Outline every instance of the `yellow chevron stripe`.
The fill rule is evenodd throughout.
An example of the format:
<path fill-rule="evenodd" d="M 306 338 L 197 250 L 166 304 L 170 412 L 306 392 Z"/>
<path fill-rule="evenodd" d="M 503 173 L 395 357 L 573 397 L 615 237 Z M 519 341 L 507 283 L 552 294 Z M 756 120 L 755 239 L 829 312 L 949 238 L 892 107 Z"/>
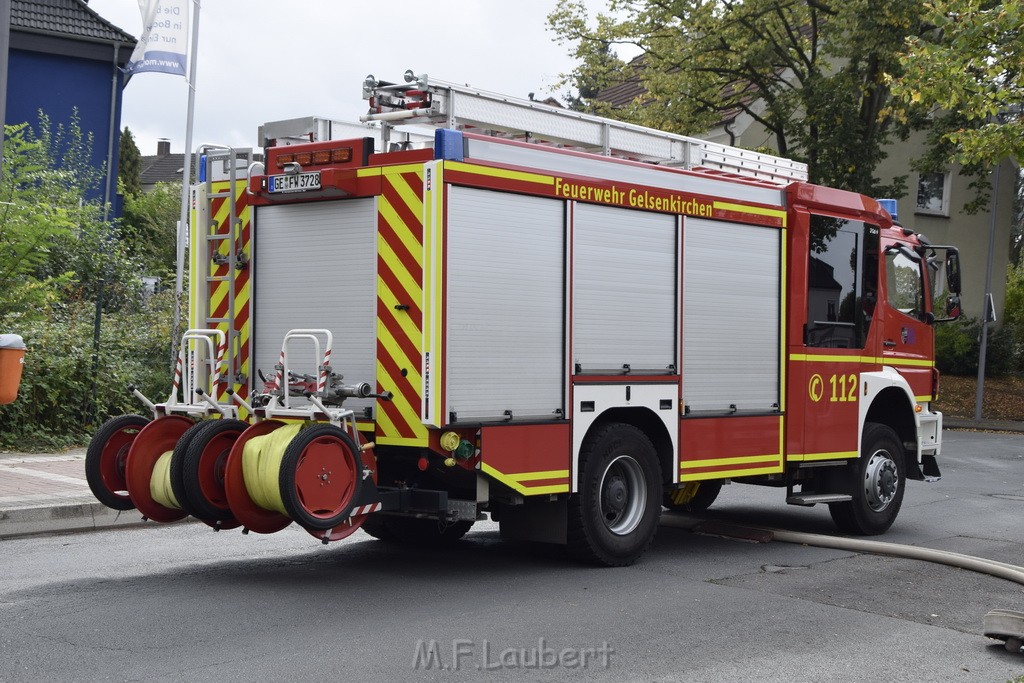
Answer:
<path fill-rule="evenodd" d="M 429 445 L 429 439 L 426 435 L 425 429 L 423 437 L 410 438 L 393 436 L 379 435 L 375 437 L 375 441 L 378 445 L 387 446 L 397 446 L 420 447 L 424 447 Z"/>
<path fill-rule="evenodd" d="M 859 454 L 855 451 L 840 451 L 838 452 L 829 452 L 802 454 L 788 454 L 787 459 L 791 461 L 811 461 L 832 460 L 857 458 Z"/>
<path fill-rule="evenodd" d="M 931 360 L 906 359 L 887 357 L 859 356 L 846 356 L 822 354 L 791 354 L 788 359 L 798 362 L 820 362 L 853 363 L 873 364 L 908 367 L 933 367 L 935 363 Z"/>
<path fill-rule="evenodd" d="M 409 403 L 401 393 L 396 392 L 391 402 L 398 410 L 401 417 L 408 427 L 410 427 L 414 433 L 425 433 L 425 429 L 422 424 L 419 414 L 419 405 L 414 406 Z M 384 434 L 395 435 L 400 434 L 400 430 L 392 422 L 389 429 L 382 430 Z M 386 377 L 382 365 L 378 360 L 377 367 L 378 377 Z M 377 411 L 378 417 L 386 417 L 384 411 Z"/>
<path fill-rule="evenodd" d="M 514 490 L 525 495 L 539 495 L 569 492 L 569 483 L 534 487 L 525 486 L 513 477 L 520 477 L 527 476 L 530 474 L 508 475 L 499 471 L 485 462 L 481 462 L 481 470 L 485 473 Z"/>
<path fill-rule="evenodd" d="M 554 176 L 550 176 L 518 171 L 473 165 L 462 162 L 447 161 L 443 164 L 450 170 L 485 176 L 529 182 L 545 185 L 554 185 L 555 181 Z"/>
<path fill-rule="evenodd" d="M 680 469 L 689 469 L 713 466 L 735 465 L 763 462 L 770 458 L 775 459 L 781 459 L 781 454 L 766 454 L 762 455 L 734 457 L 713 459 L 693 460 L 680 461 Z"/>
<path fill-rule="evenodd" d="M 787 226 L 787 214 L 785 210 L 774 209 L 768 208 L 743 205 L 720 201 L 713 201 L 713 208 L 719 210 L 765 216 L 780 219 L 783 227 Z"/>
<path fill-rule="evenodd" d="M 406 367 L 408 371 L 407 378 L 413 387 L 420 387 L 421 379 L 420 375 L 415 366 L 418 362 L 419 358 L 407 358 L 398 343 L 393 337 L 390 332 L 383 324 L 378 321 L 378 334 L 380 338 L 380 342 L 385 349 L 387 353 L 395 362 L 400 367 Z"/>
<path fill-rule="evenodd" d="M 378 239 L 378 248 L 380 257 L 386 262 L 405 291 L 403 293 L 408 295 L 420 306 L 423 298 L 423 294 L 420 283 L 416 281 L 408 271 L 401 263 L 391 247 L 382 239 Z M 378 275 L 379 288 L 384 286 L 383 279 Z"/>
<path fill-rule="evenodd" d="M 416 327 L 415 323 L 406 315 L 399 314 L 396 317 L 403 332 L 413 343 L 417 350 L 422 350 L 422 331 Z M 378 295 L 382 301 L 389 309 L 394 310 L 394 306 L 399 304 L 398 299 L 384 283 L 382 278 L 378 277 Z M 418 302 L 423 299 L 417 299 Z"/>
<path fill-rule="evenodd" d="M 751 476 L 765 474 L 776 474 L 782 472 L 782 466 L 781 464 L 776 467 L 769 467 L 742 469 L 715 472 L 711 473 L 680 474 L 679 482 L 727 478 L 743 476 Z"/>
<path fill-rule="evenodd" d="M 406 249 L 421 268 L 423 264 L 423 247 L 402 220 L 393 206 L 382 195 L 378 199 L 378 211 L 395 233 L 404 245 Z M 389 246 L 393 261 L 388 261 L 401 268 L 401 262 L 397 260 Z M 379 243 L 385 243 L 384 237 L 380 236 Z"/>
<path fill-rule="evenodd" d="M 384 178 L 390 182 L 412 214 L 418 217 L 422 220 L 423 212 L 423 203 L 419 195 L 418 189 L 410 186 L 405 176 L 409 174 L 400 174 L 388 173 Z M 420 189 L 422 189 L 423 177 L 422 167 L 417 167 L 416 176 L 419 181 Z"/>
<path fill-rule="evenodd" d="M 398 430 L 387 414 L 381 410 L 376 411 L 376 430 L 375 441 L 380 442 L 382 437 L 391 435 L 398 435 Z M 389 438 L 398 438 L 393 436 Z"/>
<path fill-rule="evenodd" d="M 549 479 L 555 479 L 569 476 L 569 470 L 561 470 L 543 471 L 506 475 L 517 481 L 522 482 Z"/>

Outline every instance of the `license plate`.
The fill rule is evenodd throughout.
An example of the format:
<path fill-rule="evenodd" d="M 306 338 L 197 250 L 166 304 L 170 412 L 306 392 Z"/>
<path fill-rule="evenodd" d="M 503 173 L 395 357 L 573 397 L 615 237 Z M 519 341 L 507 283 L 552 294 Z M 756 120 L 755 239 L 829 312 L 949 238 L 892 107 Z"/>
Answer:
<path fill-rule="evenodd" d="M 321 189 L 321 176 L 320 172 L 304 172 L 306 173 L 276 175 L 269 178 L 268 190 L 272 193 L 293 192 Z"/>

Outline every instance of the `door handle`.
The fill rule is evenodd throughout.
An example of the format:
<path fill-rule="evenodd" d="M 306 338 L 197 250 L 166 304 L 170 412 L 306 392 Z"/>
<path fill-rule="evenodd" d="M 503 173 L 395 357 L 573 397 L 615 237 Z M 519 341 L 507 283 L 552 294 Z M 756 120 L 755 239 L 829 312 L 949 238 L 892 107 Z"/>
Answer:
<path fill-rule="evenodd" d="M 890 340 L 887 340 L 883 341 L 883 346 L 889 349 L 892 349 L 896 347 L 896 342 Z"/>

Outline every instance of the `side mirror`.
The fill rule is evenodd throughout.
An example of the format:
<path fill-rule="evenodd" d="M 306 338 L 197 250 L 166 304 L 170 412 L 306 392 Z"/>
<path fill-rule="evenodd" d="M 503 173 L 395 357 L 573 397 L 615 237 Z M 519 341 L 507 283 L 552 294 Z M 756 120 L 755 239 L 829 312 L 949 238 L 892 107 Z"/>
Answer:
<path fill-rule="evenodd" d="M 948 249 L 946 257 L 946 273 L 947 281 L 950 292 L 959 295 L 961 292 L 961 275 L 959 257 L 958 252 L 954 249 Z M 957 305 L 960 301 L 957 297 Z M 951 304 L 953 297 L 950 297 Z"/>
<path fill-rule="evenodd" d="M 953 293 L 949 296 L 946 303 L 946 312 L 947 318 L 954 319 L 959 318 L 961 314 L 960 307 L 960 300 L 958 294 Z"/>

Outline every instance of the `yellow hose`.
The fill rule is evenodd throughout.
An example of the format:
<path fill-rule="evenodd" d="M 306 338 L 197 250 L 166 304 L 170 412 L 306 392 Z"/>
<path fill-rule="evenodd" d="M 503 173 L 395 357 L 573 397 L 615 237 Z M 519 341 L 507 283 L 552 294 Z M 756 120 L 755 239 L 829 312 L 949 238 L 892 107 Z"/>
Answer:
<path fill-rule="evenodd" d="M 173 492 L 170 479 L 170 464 L 173 451 L 165 451 L 158 459 L 154 466 L 150 483 L 150 491 L 152 499 L 156 502 L 168 508 L 182 509 Z"/>
<path fill-rule="evenodd" d="M 303 425 L 296 423 L 282 426 L 268 434 L 250 439 L 243 448 L 242 461 L 243 479 L 250 497 L 257 506 L 283 514 L 287 514 L 281 495 L 279 481 L 281 463 L 287 446 L 300 430 Z"/>

